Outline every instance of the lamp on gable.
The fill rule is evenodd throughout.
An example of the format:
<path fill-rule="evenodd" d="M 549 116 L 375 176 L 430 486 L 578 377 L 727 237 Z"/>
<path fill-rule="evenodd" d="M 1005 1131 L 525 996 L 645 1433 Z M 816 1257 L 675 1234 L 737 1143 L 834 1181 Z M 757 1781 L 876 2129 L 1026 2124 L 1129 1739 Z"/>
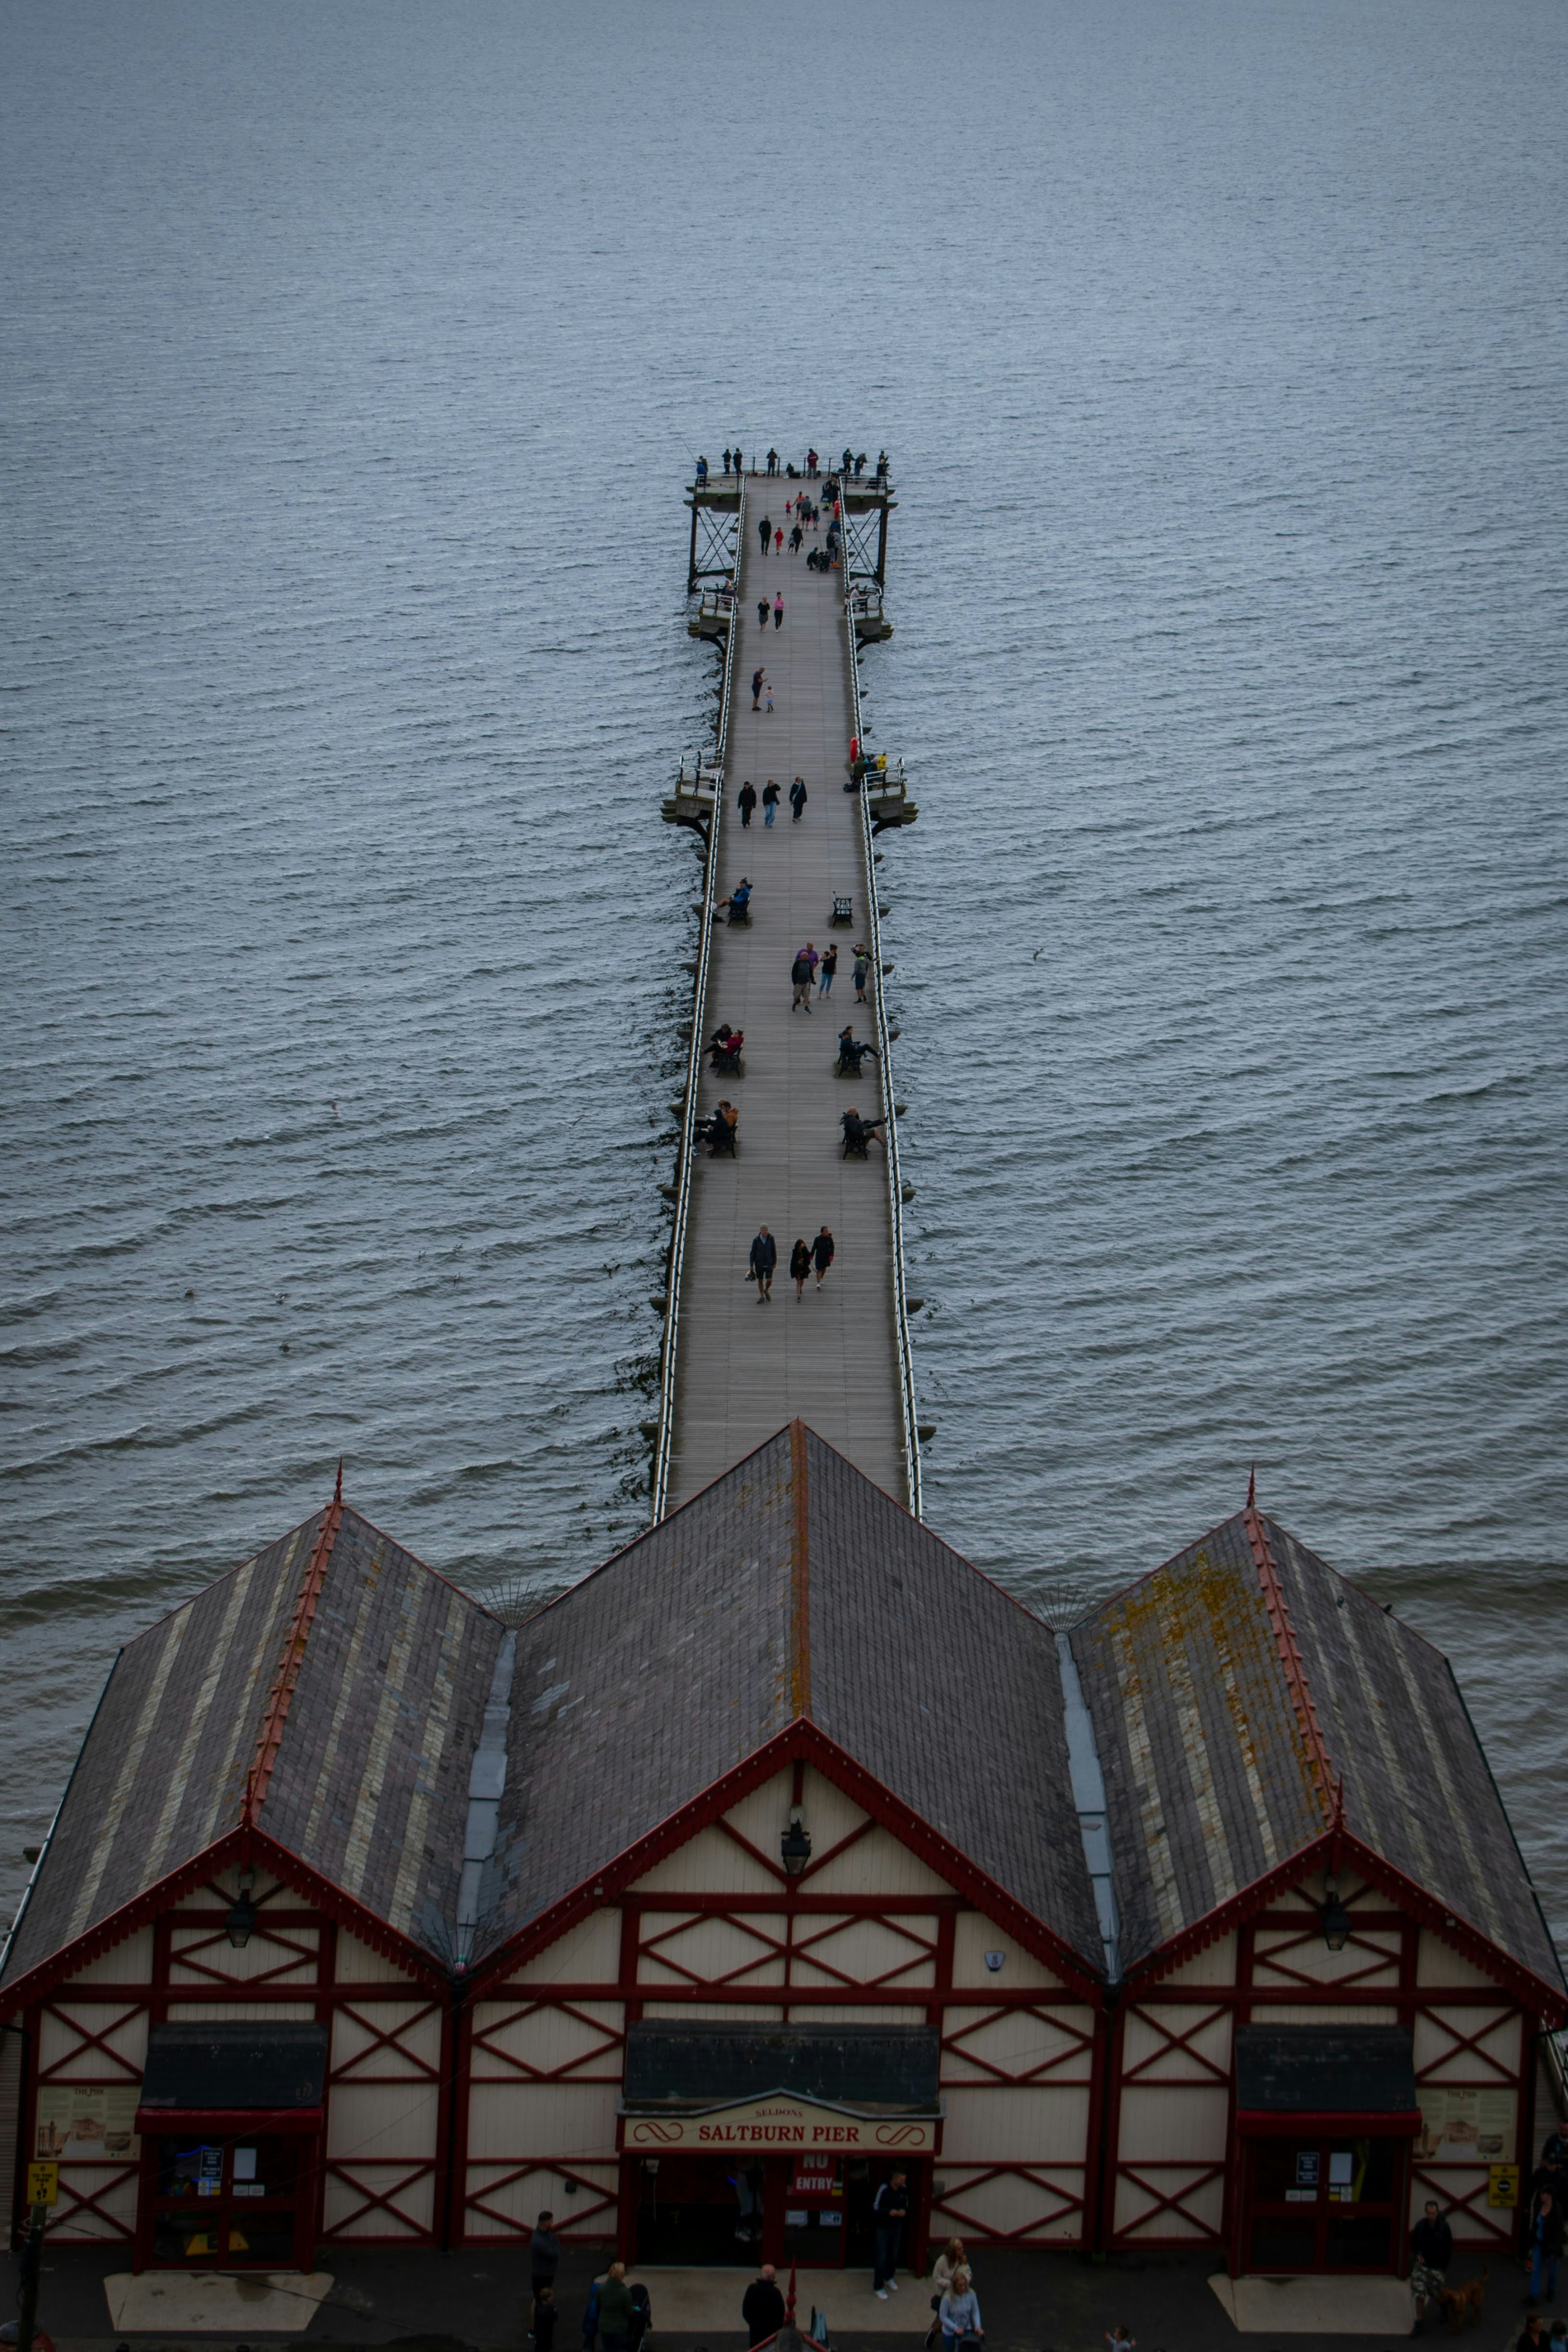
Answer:
<path fill-rule="evenodd" d="M 257 1925 L 257 1916 L 248 1893 L 253 1881 L 249 1873 L 241 1874 L 237 1900 L 226 1916 L 225 1926 L 229 1943 L 236 1950 L 244 1950 Z"/>
<path fill-rule="evenodd" d="M 1337 1878 L 1331 1875 L 1325 1883 L 1326 1900 L 1320 1912 L 1320 1918 L 1326 1947 L 1331 1952 L 1340 1952 L 1345 1948 L 1352 1930 L 1352 1922 L 1348 1914 L 1340 1902 Z"/>
<path fill-rule="evenodd" d="M 781 1838 L 781 1857 L 786 1874 L 791 1878 L 799 1878 L 804 1873 L 812 1853 L 811 1839 L 804 1825 L 802 1811 L 798 1806 L 792 1809 L 787 1826 Z"/>

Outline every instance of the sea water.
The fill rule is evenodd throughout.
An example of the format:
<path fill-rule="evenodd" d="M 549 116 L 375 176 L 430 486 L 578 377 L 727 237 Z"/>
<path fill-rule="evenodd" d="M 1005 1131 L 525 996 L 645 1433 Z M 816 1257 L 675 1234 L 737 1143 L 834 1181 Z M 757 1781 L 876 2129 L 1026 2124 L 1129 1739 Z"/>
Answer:
<path fill-rule="evenodd" d="M 966 1555 L 1062 1621 L 1239 1507 L 1254 1464 L 1262 1505 L 1449 1649 L 1554 1921 L 1568 1927 L 1568 1833 L 1562 1825 L 1565 451 L 1568 20 L 1552 0 L 1063 0 L 861 13 L 820 6 L 215 5 L 59 0 L 0 15 L 5 1012 L 3 1900 L 16 1894 L 119 1642 L 327 1498 L 341 1454 L 351 1500 L 437 1566 L 515 1611 L 592 1566 L 643 1523 L 659 1282 L 697 860 L 658 803 L 713 719 L 714 657 L 686 636 L 683 484 L 700 450 L 891 451 L 890 643 L 863 660 L 872 739 L 908 760 L 921 822 L 882 844 L 910 1229 L 928 1519 Z"/>

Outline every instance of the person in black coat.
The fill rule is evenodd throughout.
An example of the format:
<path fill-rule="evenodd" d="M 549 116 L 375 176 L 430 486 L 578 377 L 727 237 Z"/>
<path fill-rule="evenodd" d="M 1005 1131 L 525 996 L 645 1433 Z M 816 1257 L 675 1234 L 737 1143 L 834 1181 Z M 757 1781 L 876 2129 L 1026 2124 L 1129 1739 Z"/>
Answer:
<path fill-rule="evenodd" d="M 531 2263 L 531 2283 L 533 2294 L 537 2296 L 542 2287 L 553 2287 L 562 2257 L 561 2244 L 552 2229 L 554 2214 L 549 2209 L 540 2211 L 529 2242 Z"/>
<path fill-rule="evenodd" d="M 1415 2326 L 1421 2327 L 1427 2301 L 1436 2301 L 1443 2288 L 1453 2249 L 1452 2232 L 1436 2200 L 1426 2200 L 1423 2219 L 1411 2231 L 1412 2266 L 1408 2279 L 1415 2304 Z"/>
<path fill-rule="evenodd" d="M 777 1260 L 777 1244 L 764 1224 L 753 1239 L 749 1255 L 749 1278 L 757 1281 L 759 1303 L 763 1303 L 771 1297 L 771 1288 Z"/>
<path fill-rule="evenodd" d="M 737 794 L 737 803 L 741 813 L 742 828 L 749 827 L 753 812 L 757 804 L 757 795 L 752 782 L 748 780 L 743 782 Z"/>
<path fill-rule="evenodd" d="M 750 2347 L 755 2347 L 778 2333 L 785 2319 L 785 2301 L 776 2284 L 773 2266 L 766 2264 L 747 2290 L 742 2301 L 742 2316 L 748 2329 Z"/>

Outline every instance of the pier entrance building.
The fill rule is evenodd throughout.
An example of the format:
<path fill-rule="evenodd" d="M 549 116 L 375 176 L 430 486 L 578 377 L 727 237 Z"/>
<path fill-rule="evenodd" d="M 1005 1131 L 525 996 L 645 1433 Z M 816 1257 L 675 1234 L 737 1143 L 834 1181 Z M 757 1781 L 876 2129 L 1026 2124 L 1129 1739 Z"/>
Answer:
<path fill-rule="evenodd" d="M 268 2268 L 345 2243 L 521 2243 L 546 2206 L 563 2235 L 646 2260 L 858 2263 L 878 2184 L 901 2167 L 910 2193 L 910 2258 L 953 2232 L 983 2245 L 1209 2250 L 1234 2270 L 1395 2272 L 1421 2202 L 1437 2196 L 1462 2246 L 1506 2251 L 1517 2220 L 1508 2189 L 1532 2150 L 1540 2038 L 1568 2009 L 1551 1940 L 1446 1662 L 1252 1504 L 1067 1632 L 1012 1601 L 797 1422 L 521 1627 L 510 1630 L 338 1498 L 125 1647 L 109 1680 L 0 1974 L 17 2132 L 8 2155 L 59 2163 L 55 2243 L 118 2242 L 133 2267 Z"/>

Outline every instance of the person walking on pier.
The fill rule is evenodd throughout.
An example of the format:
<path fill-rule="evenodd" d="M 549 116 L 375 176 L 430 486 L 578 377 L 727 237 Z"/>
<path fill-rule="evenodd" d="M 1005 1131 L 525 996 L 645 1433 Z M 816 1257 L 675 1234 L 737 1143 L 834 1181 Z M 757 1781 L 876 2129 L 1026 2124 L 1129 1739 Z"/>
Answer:
<path fill-rule="evenodd" d="M 868 950 L 863 943 L 857 943 L 854 952 L 853 976 L 856 992 L 856 1002 L 863 1005 L 867 1003 L 866 988 L 869 966 Z"/>
<path fill-rule="evenodd" d="M 783 527 L 776 528 L 773 535 L 775 556 L 782 551 L 782 547 L 784 536 Z"/>
<path fill-rule="evenodd" d="M 778 468 L 778 454 L 776 449 L 771 448 L 767 454 L 766 466 L 767 472 L 770 476 L 776 475 Z"/>
<path fill-rule="evenodd" d="M 888 2180 L 879 2185 L 873 2200 L 875 2240 L 874 2293 L 884 2301 L 889 2285 L 897 2292 L 896 2273 L 910 2203 L 906 2175 L 902 2168 L 895 2168 Z M 978 2328 L 980 2323 L 976 2305 L 973 2326 Z"/>
<path fill-rule="evenodd" d="M 775 629 L 782 628 L 784 610 L 782 592 L 775 596 L 773 606 L 773 618 Z"/>
<path fill-rule="evenodd" d="M 758 2277 L 746 2290 L 742 2305 L 742 2319 L 748 2330 L 750 2347 L 753 2349 L 773 2338 L 784 2325 L 786 2315 L 785 2300 L 776 2284 L 774 2267 L 764 2263 Z"/>
<path fill-rule="evenodd" d="M 813 964 L 807 958 L 805 950 L 798 950 L 792 963 L 791 980 L 794 990 L 792 1011 L 803 1008 L 809 1013 L 812 1010 L 810 998 Z"/>
<path fill-rule="evenodd" d="M 777 1244 L 765 1225 L 761 1226 L 751 1246 L 749 1260 L 750 1269 L 748 1278 L 758 1283 L 758 1303 L 765 1303 L 771 1297 L 771 1287 L 777 1259 Z"/>
<path fill-rule="evenodd" d="M 790 534 L 790 542 L 793 555 L 797 554 L 803 542 L 804 535 L 801 526 L 797 520 Z"/>
<path fill-rule="evenodd" d="M 1542 2299 L 1543 2287 L 1546 2300 L 1555 2298 L 1558 2267 L 1563 2251 L 1564 2222 L 1550 2190 L 1542 2190 L 1538 2197 L 1526 2246 L 1531 2257 L 1531 2295 L 1538 2302 Z"/>
<path fill-rule="evenodd" d="M 808 797 L 804 779 L 797 774 L 792 784 L 789 796 L 793 811 L 792 822 L 799 822 Z"/>
<path fill-rule="evenodd" d="M 1414 2226 L 1410 2236 L 1412 2261 L 1408 2284 L 1415 2302 L 1415 2331 L 1422 2329 L 1427 2301 L 1436 2302 L 1442 2293 L 1454 2251 L 1451 2227 L 1442 2217 L 1438 2201 L 1430 2198 L 1426 2201 L 1423 2219 Z"/>
<path fill-rule="evenodd" d="M 765 675 L 763 667 L 760 666 L 753 674 L 752 684 L 754 711 L 759 709 L 761 693 Z"/>
<path fill-rule="evenodd" d="M 816 1271 L 816 1287 L 820 1288 L 836 1254 L 834 1239 L 829 1229 L 824 1224 L 812 1245 L 811 1254 Z"/>
<path fill-rule="evenodd" d="M 797 1301 L 802 1297 L 805 1284 L 812 1267 L 812 1248 L 803 1237 L 796 1240 L 792 1252 L 789 1271 L 795 1283 Z"/>
<path fill-rule="evenodd" d="M 743 782 L 737 796 L 737 802 L 741 814 L 742 829 L 749 828 L 757 801 L 757 795 L 750 780 Z"/>
<path fill-rule="evenodd" d="M 771 777 L 765 785 L 762 797 L 764 813 L 765 826 L 771 829 L 773 825 L 781 797 L 776 782 Z"/>
<path fill-rule="evenodd" d="M 773 530 L 770 516 L 764 515 L 759 521 L 759 532 L 762 554 L 765 557 L 768 550 L 768 543 Z"/>
<path fill-rule="evenodd" d="M 830 993 L 833 981 L 837 971 L 837 950 L 836 942 L 823 953 L 817 976 L 818 993 L 824 997 Z"/>
<path fill-rule="evenodd" d="M 765 594 L 758 600 L 759 625 L 763 630 L 766 630 L 770 608 L 768 600 Z"/>

